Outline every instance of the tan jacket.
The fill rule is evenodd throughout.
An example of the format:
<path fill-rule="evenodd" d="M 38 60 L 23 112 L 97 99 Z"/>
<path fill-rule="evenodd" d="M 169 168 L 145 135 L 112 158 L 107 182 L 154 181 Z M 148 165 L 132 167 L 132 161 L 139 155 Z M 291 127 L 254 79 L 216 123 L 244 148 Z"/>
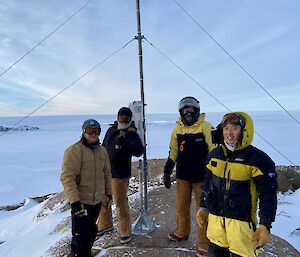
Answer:
<path fill-rule="evenodd" d="M 106 200 L 106 195 L 112 195 L 111 182 L 111 170 L 109 158 L 107 151 L 103 146 L 93 150 L 85 146 L 80 141 L 70 146 L 65 152 L 62 167 L 61 181 L 64 187 L 64 190 L 70 203 L 78 201 L 85 204 L 95 205 Z"/>

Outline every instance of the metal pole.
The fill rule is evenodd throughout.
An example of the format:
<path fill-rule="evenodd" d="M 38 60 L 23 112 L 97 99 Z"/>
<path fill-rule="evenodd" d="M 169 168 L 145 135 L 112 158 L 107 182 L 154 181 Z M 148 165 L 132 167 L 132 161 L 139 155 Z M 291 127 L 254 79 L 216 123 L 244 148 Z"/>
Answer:
<path fill-rule="evenodd" d="M 142 112 L 143 134 L 144 149 L 143 158 L 143 164 L 141 168 L 140 177 L 140 198 L 141 196 L 140 203 L 141 203 L 140 210 L 141 211 L 140 215 L 134 223 L 132 230 L 134 234 L 140 235 L 144 235 L 150 233 L 156 229 L 156 225 L 149 220 L 146 215 L 148 208 L 147 185 L 148 168 L 146 150 L 147 143 L 146 142 L 146 135 L 145 112 L 145 104 L 144 91 L 143 68 L 142 45 L 142 40 L 144 37 L 141 33 L 140 7 L 139 0 L 136 0 L 137 27 L 137 31 L 138 35 L 134 38 L 138 40 L 139 67 L 140 75 L 140 88 L 142 107 Z"/>
<path fill-rule="evenodd" d="M 146 142 L 146 134 L 145 113 L 145 104 L 144 89 L 143 68 L 142 44 L 142 40 L 144 37 L 141 33 L 141 29 L 140 8 L 140 4 L 139 0 L 136 0 L 136 4 L 137 24 L 137 31 L 138 37 L 137 35 L 138 45 L 139 62 L 140 80 L 140 90 L 142 106 L 143 127 L 143 139 L 145 145 L 144 150 L 143 159 L 144 185 L 144 210 L 146 211 L 148 210 L 147 189 L 147 178 L 148 168 L 146 150 L 147 143 Z"/>

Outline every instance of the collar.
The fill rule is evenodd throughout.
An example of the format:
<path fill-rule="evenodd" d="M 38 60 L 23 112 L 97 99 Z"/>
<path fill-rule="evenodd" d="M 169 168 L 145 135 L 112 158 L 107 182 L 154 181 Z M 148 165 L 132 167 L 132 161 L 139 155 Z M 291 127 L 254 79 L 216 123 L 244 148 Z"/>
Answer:
<path fill-rule="evenodd" d="M 117 128 L 120 130 L 125 130 L 129 128 L 132 124 L 132 119 L 129 123 L 124 123 L 126 124 L 123 123 L 119 123 L 117 120 Z"/>
<path fill-rule="evenodd" d="M 82 135 L 81 140 L 80 140 L 84 146 L 85 146 L 93 150 L 98 148 L 100 146 L 100 142 L 99 139 L 94 143 L 93 144 L 89 144 L 87 140 L 84 136 L 85 135 Z"/>
<path fill-rule="evenodd" d="M 236 149 L 237 145 L 238 144 L 232 145 L 228 144 L 224 139 L 224 144 L 228 150 L 230 150 L 232 152 Z"/>

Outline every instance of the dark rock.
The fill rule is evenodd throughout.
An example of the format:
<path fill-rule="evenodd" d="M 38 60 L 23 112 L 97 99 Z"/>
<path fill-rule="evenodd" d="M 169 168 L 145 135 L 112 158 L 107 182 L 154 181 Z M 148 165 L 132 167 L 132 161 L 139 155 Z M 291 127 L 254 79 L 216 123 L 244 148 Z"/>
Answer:
<path fill-rule="evenodd" d="M 167 237 L 169 232 L 174 231 L 176 222 L 175 201 L 175 185 L 171 185 L 171 189 L 167 189 L 162 186 L 161 178 L 166 159 L 149 160 L 149 185 L 151 189 L 148 196 L 149 210 L 147 217 L 157 225 L 157 229 L 151 233 L 143 236 L 139 235 L 132 235 L 132 241 L 124 246 L 120 244 L 116 220 L 114 216 L 114 231 L 106 234 L 94 243 L 93 250 L 93 257 L 102 250 L 103 256 L 142 256 L 146 257 L 158 256 L 162 257 L 173 256 L 180 256 L 182 257 L 195 256 L 196 242 L 196 219 L 192 214 L 192 231 L 188 241 L 176 243 L 168 241 Z M 286 241 L 276 236 L 271 235 L 271 242 L 262 249 L 259 257 L 300 257 L 299 252 Z M 64 256 L 69 254 L 70 244 L 70 236 L 64 238 L 48 250 L 48 253 L 58 257 Z M 132 195 L 138 191 L 138 184 L 139 170 L 137 169 L 138 163 L 136 162 L 132 164 L 133 169 L 132 173 L 133 177 L 130 182 L 129 193 Z M 132 223 L 136 220 L 139 215 L 139 198 L 137 197 L 134 201 L 130 201 L 132 219 Z M 280 167 L 278 173 L 283 177 L 290 177 L 287 170 L 291 170 L 291 168 L 286 169 Z M 70 220 L 64 220 L 59 228 L 64 227 L 70 228 Z M 191 214 L 196 212 L 193 205 Z M 298 170 L 298 168 L 292 168 L 293 171 Z"/>
<path fill-rule="evenodd" d="M 277 177 L 278 185 L 278 191 L 282 192 L 282 193 L 286 192 L 290 190 L 294 192 L 295 191 L 299 188 L 300 188 L 300 167 L 298 166 L 277 166 L 276 169 L 277 174 L 278 178 Z"/>

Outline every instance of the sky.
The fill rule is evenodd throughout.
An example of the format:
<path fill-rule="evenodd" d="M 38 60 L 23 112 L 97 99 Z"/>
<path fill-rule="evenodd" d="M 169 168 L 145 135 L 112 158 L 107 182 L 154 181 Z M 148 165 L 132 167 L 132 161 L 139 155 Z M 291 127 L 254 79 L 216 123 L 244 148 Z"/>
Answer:
<path fill-rule="evenodd" d="M 202 112 L 226 111 L 223 106 L 204 91 L 198 84 L 202 86 L 232 111 L 282 110 L 279 106 L 231 60 L 219 46 L 201 30 L 199 26 L 172 0 L 140 0 L 141 12 L 142 34 L 152 43 L 195 80 L 197 84 L 171 63 L 146 41 L 143 41 L 144 78 L 146 109 L 148 113 L 176 113 L 178 101 L 185 96 L 191 95 L 199 99 Z M 134 0 L 94 0 L 22 60 L 0 78 L 0 116 L 25 116 L 56 94 L 136 36 L 136 9 Z M 177 0 L 215 39 L 255 77 L 278 102 L 288 110 L 300 110 L 300 77 L 299 73 L 300 47 L 299 19 L 300 1 L 259 1 L 217 1 Z M 130 102 L 140 99 L 140 92 L 137 41 L 134 41 L 42 108 L 37 111 L 34 115 L 109 114 L 114 114 L 122 106 L 126 106 Z M 16 61 L 88 1 L 84 0 L 26 0 L 3 0 L 0 4 L 0 74 Z"/>

